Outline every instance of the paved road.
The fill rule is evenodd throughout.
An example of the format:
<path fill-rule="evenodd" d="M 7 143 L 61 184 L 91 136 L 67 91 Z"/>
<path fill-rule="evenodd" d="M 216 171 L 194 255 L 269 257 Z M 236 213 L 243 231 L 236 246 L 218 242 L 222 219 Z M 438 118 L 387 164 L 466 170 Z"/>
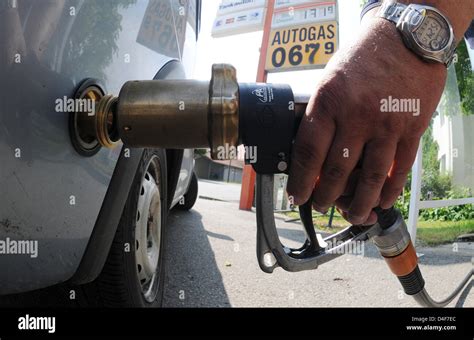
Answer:
<path fill-rule="evenodd" d="M 217 200 L 229 202 L 239 202 L 240 196 L 241 184 L 220 182 L 207 180 L 199 180 L 199 194 L 200 198 Z"/>
<path fill-rule="evenodd" d="M 294 307 L 409 307 L 416 306 L 412 299 L 401 293 L 399 284 L 371 244 L 365 246 L 364 255 L 346 255 L 311 272 L 289 273 L 277 269 L 271 276 L 260 271 L 255 257 L 255 212 L 239 211 L 236 197 L 231 195 L 231 203 L 200 198 L 191 212 L 171 212 L 168 233 L 168 273 L 165 291 L 165 307 L 204 307 L 227 306 L 242 307 L 275 306 Z M 421 258 L 421 268 L 424 274 L 429 292 L 436 298 L 445 298 L 472 267 L 471 260 L 474 255 L 474 244 L 463 244 L 456 253 L 451 246 L 432 249 L 417 249 L 425 255 Z M 297 223 L 287 223 L 280 218 L 277 222 L 284 243 L 294 244 L 303 239 L 303 233 Z M 212 196 L 217 186 L 225 192 L 226 185 L 208 182 L 201 186 L 200 196 Z M 458 305 L 474 308 L 474 290 L 470 285 L 470 294 L 464 294 Z M 228 185 L 229 192 L 235 191 L 235 185 Z"/>

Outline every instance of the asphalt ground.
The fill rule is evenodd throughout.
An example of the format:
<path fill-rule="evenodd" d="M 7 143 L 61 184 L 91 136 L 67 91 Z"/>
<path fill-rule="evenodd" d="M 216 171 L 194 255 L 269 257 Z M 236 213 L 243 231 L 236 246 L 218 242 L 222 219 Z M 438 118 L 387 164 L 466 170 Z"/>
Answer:
<path fill-rule="evenodd" d="M 200 196 L 193 210 L 188 212 L 172 211 L 169 217 L 167 253 L 167 273 L 164 303 L 166 307 L 372 307 L 417 307 L 416 302 L 404 294 L 397 279 L 393 276 L 373 245 L 369 242 L 354 255 L 345 255 L 312 271 L 289 273 L 277 268 L 273 274 L 263 273 L 258 266 L 256 258 L 256 229 L 255 212 L 239 211 L 238 206 L 239 185 L 205 181 L 200 181 Z M 474 243 L 458 243 L 457 246 L 449 245 L 433 248 L 416 248 L 421 255 L 420 267 L 425 278 L 427 291 L 436 299 L 443 299 L 455 288 L 473 266 Z M 282 243 L 294 246 L 303 241 L 304 234 L 299 223 L 287 223 L 283 215 L 276 217 Z M 474 307 L 474 290 L 471 283 L 461 296 L 449 306 Z"/>

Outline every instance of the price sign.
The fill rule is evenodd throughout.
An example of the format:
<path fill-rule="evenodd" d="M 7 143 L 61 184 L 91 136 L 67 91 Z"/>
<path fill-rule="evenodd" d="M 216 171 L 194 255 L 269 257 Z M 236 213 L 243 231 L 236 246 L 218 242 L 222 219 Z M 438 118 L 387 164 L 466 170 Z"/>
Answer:
<path fill-rule="evenodd" d="M 290 71 L 302 69 L 306 69 L 323 68 L 338 49 L 338 26 L 336 21 L 326 21 L 326 22 L 289 27 L 277 28 L 271 31 L 266 61 L 266 70 L 271 72 Z"/>
<path fill-rule="evenodd" d="M 333 21 L 337 20 L 337 15 L 336 2 L 332 3 L 313 3 L 296 7 L 289 7 L 275 10 L 272 22 L 272 28 L 287 26 L 300 25 L 325 21 Z"/>

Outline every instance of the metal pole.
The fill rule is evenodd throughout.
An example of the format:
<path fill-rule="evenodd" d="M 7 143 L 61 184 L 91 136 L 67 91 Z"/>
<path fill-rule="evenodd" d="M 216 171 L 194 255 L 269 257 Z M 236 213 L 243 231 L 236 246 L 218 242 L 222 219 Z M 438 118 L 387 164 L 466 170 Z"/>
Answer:
<path fill-rule="evenodd" d="M 412 242 L 415 247 L 417 228 L 417 224 L 419 216 L 421 194 L 422 174 L 422 158 L 423 160 L 422 144 L 420 140 L 420 144 L 417 152 L 417 156 L 414 164 L 412 168 L 412 172 L 411 193 L 409 209 L 409 216 L 407 225 L 412 241 Z"/>

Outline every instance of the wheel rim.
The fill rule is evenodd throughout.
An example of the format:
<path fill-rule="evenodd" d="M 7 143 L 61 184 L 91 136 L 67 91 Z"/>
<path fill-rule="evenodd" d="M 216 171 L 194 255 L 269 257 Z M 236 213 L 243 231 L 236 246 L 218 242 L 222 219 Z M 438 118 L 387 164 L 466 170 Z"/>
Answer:
<path fill-rule="evenodd" d="M 143 297 L 149 302 L 153 302 L 156 298 L 159 286 L 159 279 L 158 279 L 161 244 L 161 230 L 162 226 L 161 209 L 161 202 L 160 185 L 161 171 L 158 157 L 154 156 L 148 164 L 146 172 L 142 179 L 137 207 L 135 238 L 135 250 L 138 278 L 141 288 Z"/>

